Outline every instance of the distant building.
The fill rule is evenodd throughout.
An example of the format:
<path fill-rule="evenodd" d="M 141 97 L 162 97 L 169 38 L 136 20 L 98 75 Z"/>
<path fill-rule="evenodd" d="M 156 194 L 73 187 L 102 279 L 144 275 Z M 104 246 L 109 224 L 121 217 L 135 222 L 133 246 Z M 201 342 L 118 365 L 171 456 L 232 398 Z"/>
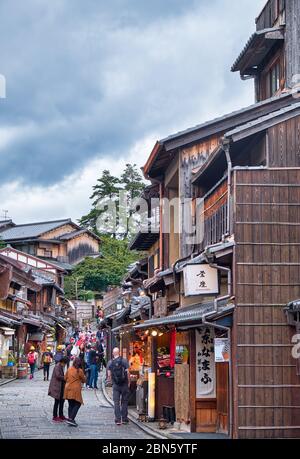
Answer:
<path fill-rule="evenodd" d="M 7 244 L 18 250 L 40 258 L 54 262 L 59 266 L 68 271 L 72 269 L 72 265 L 76 264 L 83 260 L 86 256 L 99 256 L 100 242 L 100 238 L 90 231 L 77 225 L 70 219 L 16 225 L 12 220 L 0 221 L 0 238 Z"/>

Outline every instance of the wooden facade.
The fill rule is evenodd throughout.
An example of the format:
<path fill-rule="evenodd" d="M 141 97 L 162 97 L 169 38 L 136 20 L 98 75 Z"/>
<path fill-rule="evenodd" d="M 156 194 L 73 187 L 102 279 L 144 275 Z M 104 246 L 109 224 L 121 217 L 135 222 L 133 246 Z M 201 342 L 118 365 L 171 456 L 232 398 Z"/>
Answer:
<path fill-rule="evenodd" d="M 296 371 L 296 362 L 291 353 L 294 329 L 288 325 L 283 308 L 288 302 L 300 297 L 299 271 L 300 265 L 300 251 L 298 230 L 300 219 L 300 170 L 276 169 L 278 170 L 252 171 L 239 170 L 234 172 L 234 182 L 235 214 L 234 231 L 236 243 L 234 285 L 236 304 L 234 327 L 237 351 L 236 374 L 236 382 L 235 387 L 237 404 L 235 408 L 236 424 L 235 436 L 241 438 L 299 437 L 300 423 L 300 408 L 296 408 L 300 383 L 300 379 Z"/>
<path fill-rule="evenodd" d="M 256 82 L 255 105 L 169 137 L 156 143 L 144 168 L 145 177 L 159 184 L 160 198 L 177 198 L 177 212 L 173 209 L 169 214 L 173 220 L 165 232 L 166 211 L 164 202 L 160 207 L 160 227 L 159 240 L 149 242 L 148 249 L 149 260 L 156 255 L 157 270 L 151 265 L 145 285 L 154 306 L 151 319 L 143 321 L 134 328 L 138 330 L 159 329 L 161 337 L 152 337 L 154 354 L 159 342 L 165 341 L 171 332 L 186 333 L 188 350 L 189 386 L 185 393 L 189 400 L 189 419 L 184 420 L 196 432 L 218 432 L 236 438 L 300 438 L 299 362 L 292 356 L 293 338 L 297 330 L 287 318 L 286 305 L 300 298 L 300 108 L 298 95 L 293 89 L 293 77 L 300 72 L 299 45 L 300 3 L 296 0 L 269 0 L 256 21 L 257 31 L 251 38 L 233 66 L 234 71 L 239 70 L 242 76 L 253 76 Z M 230 348 L 230 358 L 214 365 L 214 376 L 215 391 L 207 396 L 197 390 L 197 373 L 200 359 L 196 341 L 197 331 L 206 327 L 213 329 L 215 338 L 227 338 Z M 218 271 L 219 294 L 190 295 L 186 293 L 183 272 L 188 263 L 201 266 L 209 264 Z M 163 404 L 181 405 L 176 378 L 167 379 L 164 375 L 156 375 L 156 415 L 160 417 Z M 200 217 L 204 228 L 203 240 L 192 244 L 189 239 L 200 225 Z M 202 213 L 197 212 L 198 199 L 203 200 Z M 159 304 L 164 304 L 163 314 L 157 313 Z M 190 207 L 183 205 L 189 199 Z M 174 231 L 177 224 L 180 232 Z"/>

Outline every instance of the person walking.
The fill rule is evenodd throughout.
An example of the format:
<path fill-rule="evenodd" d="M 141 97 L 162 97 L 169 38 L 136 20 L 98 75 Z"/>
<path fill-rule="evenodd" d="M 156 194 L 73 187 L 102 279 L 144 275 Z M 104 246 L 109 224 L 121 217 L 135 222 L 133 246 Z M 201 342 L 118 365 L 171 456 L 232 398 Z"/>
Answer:
<path fill-rule="evenodd" d="M 91 348 L 90 344 L 87 344 L 86 347 L 84 358 L 84 367 L 86 378 L 86 388 L 89 388 L 90 374 L 90 362 L 89 355 Z"/>
<path fill-rule="evenodd" d="M 66 355 L 68 359 L 67 366 L 68 369 L 70 364 L 71 358 L 71 354 L 73 347 L 73 343 L 71 342 L 67 345 L 66 350 Z"/>
<path fill-rule="evenodd" d="M 99 371 L 102 371 L 103 368 L 106 368 L 105 353 L 104 345 L 104 341 L 102 338 L 99 343 L 97 340 L 97 348 L 99 355 Z"/>
<path fill-rule="evenodd" d="M 43 367 L 44 381 L 49 381 L 49 375 L 50 365 L 53 360 L 53 355 L 51 351 L 51 347 L 49 346 L 48 345 L 46 352 L 43 353 L 42 357 Z"/>
<path fill-rule="evenodd" d="M 112 382 L 113 386 L 113 395 L 115 418 L 115 423 L 118 425 L 124 424 L 128 424 L 128 410 L 129 388 L 129 382 L 128 371 L 129 365 L 128 361 L 120 356 L 120 352 L 119 348 L 113 348 L 113 359 L 109 361 L 107 366 L 108 374 L 108 381 Z"/>
<path fill-rule="evenodd" d="M 98 365 L 99 357 L 94 344 L 89 352 L 90 375 L 89 383 L 89 387 L 91 388 L 98 389 L 97 383 L 98 379 Z"/>
<path fill-rule="evenodd" d="M 28 363 L 30 367 L 30 379 L 33 379 L 36 365 L 38 357 L 38 355 L 36 351 L 34 346 L 31 346 L 27 358 Z"/>
<path fill-rule="evenodd" d="M 83 403 L 82 394 L 82 385 L 86 380 L 84 373 L 82 369 L 82 364 L 81 359 L 75 358 L 73 362 L 73 366 L 68 369 L 65 376 L 65 381 L 66 383 L 64 391 L 64 398 L 68 401 L 69 405 L 68 410 L 68 419 L 65 421 L 72 426 L 77 427 L 77 424 L 75 420 L 77 414 L 80 407 Z"/>
<path fill-rule="evenodd" d="M 66 420 L 63 413 L 64 403 L 64 388 L 65 384 L 64 375 L 64 368 L 68 361 L 67 357 L 62 357 L 60 361 L 55 365 L 52 375 L 49 387 L 48 395 L 54 398 L 53 415 L 53 422 L 62 422 Z"/>

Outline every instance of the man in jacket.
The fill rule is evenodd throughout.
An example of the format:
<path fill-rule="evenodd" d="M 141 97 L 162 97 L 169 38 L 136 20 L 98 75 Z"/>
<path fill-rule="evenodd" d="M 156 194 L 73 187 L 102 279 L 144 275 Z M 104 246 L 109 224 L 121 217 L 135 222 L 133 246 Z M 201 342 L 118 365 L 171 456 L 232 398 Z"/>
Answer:
<path fill-rule="evenodd" d="M 128 424 L 128 410 L 129 388 L 129 379 L 128 370 L 129 366 L 128 361 L 120 356 L 119 348 L 113 348 L 113 359 L 109 361 L 107 366 L 108 374 L 108 381 L 113 383 L 113 396 L 115 416 L 115 423 L 118 425 L 124 424 Z"/>

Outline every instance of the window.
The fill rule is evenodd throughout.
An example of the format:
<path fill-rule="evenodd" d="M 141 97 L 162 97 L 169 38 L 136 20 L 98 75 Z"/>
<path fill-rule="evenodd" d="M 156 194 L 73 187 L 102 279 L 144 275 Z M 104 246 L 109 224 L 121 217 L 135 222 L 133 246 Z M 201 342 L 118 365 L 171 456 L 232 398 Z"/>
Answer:
<path fill-rule="evenodd" d="M 280 88 L 280 64 L 278 60 L 269 71 L 269 76 L 268 80 L 270 97 L 271 97 L 276 94 L 276 93 Z"/>

